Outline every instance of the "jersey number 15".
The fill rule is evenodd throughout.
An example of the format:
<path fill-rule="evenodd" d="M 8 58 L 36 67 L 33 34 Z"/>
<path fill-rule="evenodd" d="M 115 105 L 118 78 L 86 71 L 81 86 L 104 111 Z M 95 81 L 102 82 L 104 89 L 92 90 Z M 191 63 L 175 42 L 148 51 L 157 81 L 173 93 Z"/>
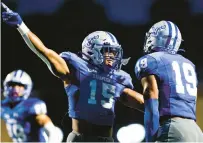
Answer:
<path fill-rule="evenodd" d="M 109 99 L 109 102 L 104 101 L 106 100 L 101 100 L 101 105 L 105 108 L 110 108 L 108 109 L 112 108 L 113 102 L 113 98 L 116 91 L 116 86 L 110 84 L 104 83 L 102 83 L 102 87 L 101 88 L 103 97 Z M 91 90 L 90 93 L 90 98 L 88 100 L 88 104 L 97 104 L 96 98 L 95 95 L 96 97 L 97 82 L 96 80 L 92 80 L 90 83 Z"/>

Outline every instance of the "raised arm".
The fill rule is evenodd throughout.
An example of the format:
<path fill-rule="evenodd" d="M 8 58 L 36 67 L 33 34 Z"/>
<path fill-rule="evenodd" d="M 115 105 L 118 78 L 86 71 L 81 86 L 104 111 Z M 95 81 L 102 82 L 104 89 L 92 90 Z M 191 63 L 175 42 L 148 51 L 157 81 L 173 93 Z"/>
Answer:
<path fill-rule="evenodd" d="M 51 72 L 56 76 L 60 78 L 64 77 L 69 74 L 69 70 L 67 65 L 63 58 L 60 57 L 56 52 L 52 50 L 47 48 L 37 36 L 29 30 L 29 29 L 22 20 L 19 14 L 9 9 L 6 5 L 1 2 L 1 6 L 4 11 L 3 13 L 2 11 L 2 18 L 5 23 L 13 27 L 17 28 L 21 35 L 28 46 L 38 57 L 42 59 L 45 64 L 46 62 L 46 64 Z"/>
<path fill-rule="evenodd" d="M 55 75 L 59 77 L 64 77 L 64 76 L 69 74 L 69 70 L 67 65 L 63 58 L 62 58 L 54 51 L 50 49 L 48 49 L 36 35 L 30 31 L 27 34 L 23 35 L 22 35 L 25 41 L 31 50 L 46 63 L 50 71 Z M 17 28 L 20 29 L 20 28 L 21 27 Z"/>

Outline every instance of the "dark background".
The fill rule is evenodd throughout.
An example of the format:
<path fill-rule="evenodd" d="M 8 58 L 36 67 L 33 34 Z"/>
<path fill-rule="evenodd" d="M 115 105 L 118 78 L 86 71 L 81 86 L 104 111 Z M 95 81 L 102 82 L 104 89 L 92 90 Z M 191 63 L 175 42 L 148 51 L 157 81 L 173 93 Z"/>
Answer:
<path fill-rule="evenodd" d="M 149 14 L 147 20 L 145 15 L 142 19 L 131 21 L 125 17 L 135 15 L 139 17 L 142 15 L 142 10 L 131 4 L 122 7 L 121 1 L 109 0 L 104 1 L 100 0 L 95 1 L 91 0 L 65 0 L 60 5 L 60 7 L 53 12 L 47 13 L 44 11 L 29 13 L 22 11 L 22 9 L 30 6 L 32 4 L 26 3 L 26 4 L 21 1 L 5 0 L 4 2 L 12 9 L 19 12 L 22 16 L 25 23 L 44 43 L 49 48 L 54 50 L 58 53 L 65 51 L 77 52 L 81 50 L 81 44 L 85 36 L 93 31 L 100 30 L 108 31 L 114 34 L 122 46 L 124 51 L 124 58 L 131 57 L 129 64 L 122 69 L 126 70 L 132 76 L 135 89 L 141 92 L 141 87 L 134 74 L 134 66 L 138 58 L 142 56 L 142 52 L 145 34 L 153 24 L 161 20 L 169 20 L 177 24 L 182 34 L 184 41 L 181 46 L 187 51 L 183 54 L 192 61 L 196 66 L 198 73 L 199 82 L 202 82 L 203 60 L 202 53 L 203 13 L 194 11 L 194 5 L 191 9 L 191 1 L 183 0 L 155 0 L 151 1 L 143 0 L 143 4 L 152 3 L 147 9 Z M 35 95 L 39 97 L 47 103 L 48 114 L 56 125 L 58 125 L 64 132 L 65 138 L 71 130 L 71 121 L 65 113 L 68 111 L 68 103 L 62 82 L 51 74 L 47 67 L 26 45 L 17 30 L 2 23 L 1 26 L 1 53 L 2 58 L 1 65 L 2 66 L 1 75 L 2 81 L 8 73 L 14 70 L 19 69 L 25 70 L 32 78 L 34 85 L 33 91 Z M 116 105 L 115 133 L 121 127 L 135 122 L 143 124 L 143 113 L 124 106 L 118 102 Z M 115 5 L 116 5 L 118 9 L 115 15 L 107 12 Z M 199 8 L 203 4 L 200 0 L 199 3 Z M 44 5 L 44 9 L 48 6 L 48 2 Z M 127 11 L 129 6 L 131 7 L 132 11 Z M 115 17 L 122 16 L 122 13 L 124 16 L 116 19 Z M 133 0 L 138 3 L 139 0 Z M 119 7 L 117 3 L 121 3 Z M 130 12 L 126 14 L 126 16 L 124 12 Z M 26 10 L 29 11 L 28 7 Z"/>

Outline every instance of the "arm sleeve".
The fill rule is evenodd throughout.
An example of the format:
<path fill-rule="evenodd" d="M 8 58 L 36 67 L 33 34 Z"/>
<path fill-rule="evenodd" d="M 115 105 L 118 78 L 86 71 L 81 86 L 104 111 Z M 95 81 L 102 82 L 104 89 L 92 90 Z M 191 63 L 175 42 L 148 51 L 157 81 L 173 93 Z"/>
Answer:
<path fill-rule="evenodd" d="M 27 34 L 22 35 L 23 38 L 29 48 L 43 61 L 47 66 L 49 70 L 50 70 L 53 75 L 55 75 L 52 69 L 51 63 L 49 61 L 44 55 L 40 53 L 32 43 L 29 38 Z"/>
<path fill-rule="evenodd" d="M 151 142 L 155 141 L 159 126 L 159 117 L 158 104 L 158 100 L 156 99 L 147 99 L 149 100 L 145 100 L 145 105 L 144 122 L 146 134 L 146 140 L 147 142 Z"/>

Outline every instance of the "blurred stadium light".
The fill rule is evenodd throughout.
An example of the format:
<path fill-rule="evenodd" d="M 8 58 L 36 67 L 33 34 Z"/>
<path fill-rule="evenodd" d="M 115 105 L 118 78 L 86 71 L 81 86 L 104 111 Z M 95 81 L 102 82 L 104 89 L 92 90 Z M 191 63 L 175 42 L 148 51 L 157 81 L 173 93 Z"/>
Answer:
<path fill-rule="evenodd" d="M 125 1 L 121 0 L 95 0 L 96 3 L 103 5 L 104 8 L 108 18 L 113 22 L 128 25 L 136 25 L 145 24 L 151 20 L 150 13 L 151 7 L 157 0 L 129 0 Z M 192 15 L 193 14 L 203 14 L 203 0 L 188 0 Z"/>
<path fill-rule="evenodd" d="M 103 5 L 108 18 L 112 21 L 118 23 L 130 25 L 134 24 L 136 25 L 145 24 L 150 21 L 150 8 L 153 3 L 156 0 L 126 0 L 128 1 L 120 0 L 96 0 L 97 3 Z"/>
<path fill-rule="evenodd" d="M 151 7 L 157 0 L 129 0 L 125 1 L 121 0 L 90 0 L 92 1 L 103 6 L 105 10 L 107 16 L 109 20 L 113 22 L 122 24 L 127 25 L 142 25 L 147 23 L 151 20 L 150 13 Z M 22 15 L 27 15 L 38 14 L 47 15 L 52 14 L 56 12 L 60 9 L 61 6 L 70 1 L 75 1 L 73 0 L 20 0 L 16 1 L 12 0 L 4 0 L 4 1 L 16 3 L 17 5 L 17 12 L 18 12 Z M 190 4 L 191 14 L 203 14 L 203 0 L 187 0 Z"/>
<path fill-rule="evenodd" d="M 192 14 L 203 14 L 203 0 L 189 0 L 191 10 Z"/>
<path fill-rule="evenodd" d="M 55 12 L 64 4 L 65 0 L 18 0 L 17 7 L 17 12 L 18 12 L 22 15 L 41 14 L 46 15 L 47 15 L 51 14 Z"/>
<path fill-rule="evenodd" d="M 119 142 L 124 143 L 129 143 L 142 142 L 144 140 L 145 136 L 145 130 L 143 126 L 144 125 L 138 124 L 130 124 L 130 125 L 122 127 L 118 130 L 117 134 L 117 138 Z"/>

